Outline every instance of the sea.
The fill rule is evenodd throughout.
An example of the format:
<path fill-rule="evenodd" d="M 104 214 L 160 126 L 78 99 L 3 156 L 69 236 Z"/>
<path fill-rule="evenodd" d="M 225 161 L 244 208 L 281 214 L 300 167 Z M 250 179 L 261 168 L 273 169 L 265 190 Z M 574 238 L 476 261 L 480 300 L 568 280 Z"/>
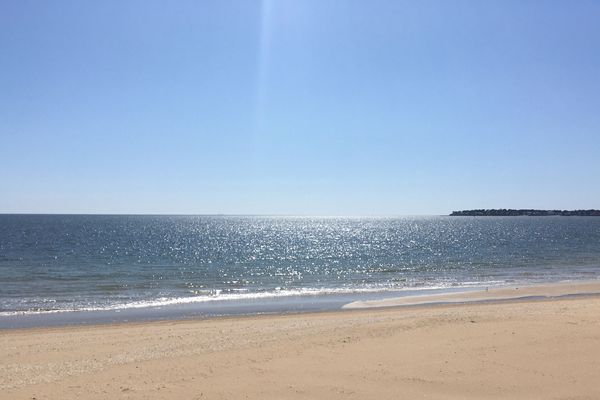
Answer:
<path fill-rule="evenodd" d="M 600 217 L 460 217 L 438 216 L 394 217 L 191 216 L 151 215 L 13 215 L 0 215 L 0 328 L 236 315 L 331 310 L 351 301 L 441 292 L 470 290 L 495 286 L 600 279 Z"/>

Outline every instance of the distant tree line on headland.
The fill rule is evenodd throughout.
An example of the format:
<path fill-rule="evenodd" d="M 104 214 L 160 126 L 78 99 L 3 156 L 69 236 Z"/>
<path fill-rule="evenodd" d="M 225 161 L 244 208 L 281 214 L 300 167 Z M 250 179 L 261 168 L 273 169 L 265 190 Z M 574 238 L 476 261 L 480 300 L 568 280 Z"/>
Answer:
<path fill-rule="evenodd" d="M 600 210 L 593 209 L 585 210 L 546 210 L 524 209 L 477 209 L 471 210 L 453 211 L 449 216 L 600 216 Z"/>

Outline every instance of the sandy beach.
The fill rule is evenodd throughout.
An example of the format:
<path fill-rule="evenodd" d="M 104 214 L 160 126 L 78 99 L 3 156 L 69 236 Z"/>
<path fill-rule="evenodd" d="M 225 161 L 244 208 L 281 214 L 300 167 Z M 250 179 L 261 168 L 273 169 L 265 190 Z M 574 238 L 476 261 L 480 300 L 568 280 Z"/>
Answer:
<path fill-rule="evenodd" d="M 350 398 L 405 399 L 600 399 L 600 296 L 585 295 L 576 297 L 510 301 L 364 309 L 322 313 L 71 327 L 0 331 L 0 399 L 6 399 L 253 399 L 312 398 L 345 399 Z M 598 291 L 598 283 L 580 292 Z M 576 293 L 576 289 L 563 288 L 562 292 Z"/>

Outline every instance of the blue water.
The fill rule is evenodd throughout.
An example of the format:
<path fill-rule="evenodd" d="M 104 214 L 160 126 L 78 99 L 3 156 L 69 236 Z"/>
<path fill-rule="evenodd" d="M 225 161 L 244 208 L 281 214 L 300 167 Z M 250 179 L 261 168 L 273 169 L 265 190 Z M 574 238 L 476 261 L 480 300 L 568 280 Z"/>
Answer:
<path fill-rule="evenodd" d="M 210 309 L 211 302 L 222 304 L 229 300 L 245 304 L 263 299 L 265 307 L 276 299 L 312 300 L 326 296 L 362 297 L 378 293 L 443 288 L 455 288 L 598 278 L 600 274 L 600 218 L 588 217 L 446 217 L 346 218 L 221 216 L 110 216 L 56 215 L 0 215 L 0 317 L 13 314 L 85 310 L 121 310 L 182 304 L 203 304 L 204 309 Z"/>

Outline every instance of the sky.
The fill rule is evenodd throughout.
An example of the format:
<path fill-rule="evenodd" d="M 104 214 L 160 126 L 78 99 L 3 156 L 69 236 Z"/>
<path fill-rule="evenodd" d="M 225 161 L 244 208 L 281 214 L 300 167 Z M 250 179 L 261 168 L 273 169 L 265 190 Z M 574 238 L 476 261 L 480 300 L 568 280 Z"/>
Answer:
<path fill-rule="evenodd" d="M 446 214 L 453 210 L 477 208 L 524 208 L 561 209 L 600 208 L 600 1 L 444 1 L 335 1 L 331 0 L 195 1 L 51 1 L 7 0 L 0 2 L 0 213 L 151 213 L 200 214 L 373 215 Z"/>

